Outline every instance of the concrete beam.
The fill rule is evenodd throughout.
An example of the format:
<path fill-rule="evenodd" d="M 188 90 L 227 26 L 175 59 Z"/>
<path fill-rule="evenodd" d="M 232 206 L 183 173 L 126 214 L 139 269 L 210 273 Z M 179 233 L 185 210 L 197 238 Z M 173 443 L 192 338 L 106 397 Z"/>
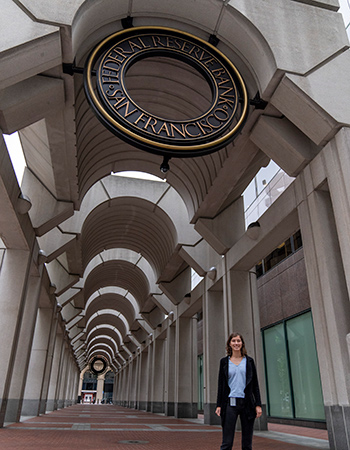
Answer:
<path fill-rule="evenodd" d="M 61 65 L 62 60 L 61 51 L 61 44 L 59 28 L 51 25 L 35 22 L 26 14 L 22 10 L 14 1 L 2 2 L 2 12 L 0 20 L 1 40 L 0 50 L 1 58 L 0 89 L 7 87 L 57 66 Z M 15 27 L 13 22 L 12 17 L 16 18 Z"/>
<path fill-rule="evenodd" d="M 79 280 L 79 276 L 72 274 L 68 273 L 68 271 L 64 268 L 62 264 L 56 260 L 53 261 L 45 265 L 49 274 L 50 278 L 57 287 L 56 295 L 59 296 L 76 284 Z"/>
<path fill-rule="evenodd" d="M 163 293 L 159 294 L 154 294 L 153 292 L 152 297 L 152 299 L 154 303 L 158 306 L 158 308 L 164 312 L 164 314 L 168 314 L 169 312 L 173 310 L 174 306 L 173 304 Z"/>
<path fill-rule="evenodd" d="M 267 255 L 286 239 L 299 229 L 299 221 L 297 209 L 297 198 L 296 185 L 294 181 L 286 190 L 270 207 L 259 219 L 260 229 L 260 234 L 256 240 L 251 239 L 246 232 L 237 243 L 228 251 L 226 263 L 227 265 L 226 270 L 234 269 L 237 270 L 249 270 L 253 268 L 257 262 Z M 218 267 L 218 279 L 222 276 L 223 267 Z"/>
<path fill-rule="evenodd" d="M 41 249 L 44 250 L 47 256 L 47 261 L 45 262 L 50 262 L 65 252 L 68 247 L 73 244 L 76 238 L 76 235 L 63 234 L 58 228 L 54 228 L 43 236 L 37 238 Z"/>
<path fill-rule="evenodd" d="M 261 116 L 258 121 L 253 130 L 250 137 L 252 141 L 284 170 L 289 176 L 297 176 L 300 171 L 317 155 L 318 149 L 314 143 L 310 140 L 294 125 L 285 118 L 278 118 Z"/>
<path fill-rule="evenodd" d="M 28 168 L 25 168 L 24 174 L 21 187 L 24 194 L 28 196 L 32 201 L 32 207 L 29 212 L 29 216 L 30 218 L 37 236 L 42 236 L 49 231 L 70 217 L 74 214 L 74 208 L 73 203 L 58 201 L 41 182 Z"/>
<path fill-rule="evenodd" d="M 313 99 L 305 90 L 301 88 L 300 84 L 303 85 L 303 77 L 299 77 L 286 75 L 280 83 L 273 95 L 270 102 L 274 106 L 303 132 L 307 136 L 317 145 L 324 144 L 326 140 L 336 132 L 337 123 L 335 119 L 330 116 L 325 110 L 318 105 L 316 99 Z M 328 90 L 323 90 L 323 95 Z M 334 102 L 338 106 L 340 102 Z M 332 101 L 334 101 L 332 92 Z M 344 99 L 349 97 L 344 96 Z"/>
<path fill-rule="evenodd" d="M 178 275 L 173 281 L 169 282 L 160 282 L 159 285 L 160 288 L 169 299 L 176 305 L 182 302 L 186 294 L 190 293 L 191 289 L 191 274 L 189 266 L 188 268 Z"/>
<path fill-rule="evenodd" d="M 182 258 L 202 277 L 206 275 L 210 268 L 217 265 L 222 258 L 213 249 L 203 238 L 197 245 L 193 246 L 187 246 L 183 245 L 179 253 Z"/>
<path fill-rule="evenodd" d="M 65 99 L 64 90 L 64 82 L 60 79 L 47 77 L 38 75 L 29 79 L 25 80 L 0 91 L 0 126 L 6 134 L 11 134 L 36 122 L 44 118 L 48 115 L 64 106 Z"/>
<path fill-rule="evenodd" d="M 195 228 L 216 252 L 220 255 L 225 254 L 242 235 L 245 229 L 243 210 L 243 198 L 241 197 L 213 219 L 203 218 L 199 218 L 195 224 Z"/>
<path fill-rule="evenodd" d="M 0 228 L 1 238 L 7 248 L 18 249 L 28 249 L 35 238 L 29 218 L 27 214 L 20 214 L 16 211 L 17 207 L 17 203 L 21 193 L 4 140 L 1 136 L 0 141 Z"/>

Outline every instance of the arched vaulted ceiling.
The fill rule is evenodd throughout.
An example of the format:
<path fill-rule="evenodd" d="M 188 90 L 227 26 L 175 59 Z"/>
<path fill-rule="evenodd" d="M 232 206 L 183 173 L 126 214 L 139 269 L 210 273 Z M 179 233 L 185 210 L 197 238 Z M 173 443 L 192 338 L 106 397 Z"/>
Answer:
<path fill-rule="evenodd" d="M 136 300 L 138 305 L 138 309 L 141 310 L 143 305 L 147 299 L 150 291 L 148 280 L 142 270 L 130 262 L 123 260 L 116 261 L 112 260 L 101 264 L 94 269 L 89 275 L 84 284 L 84 294 L 87 302 L 91 295 L 102 288 L 110 286 L 116 286 L 130 293 Z M 133 313 L 136 315 L 137 311 Z"/>
<path fill-rule="evenodd" d="M 299 58 L 299 46 L 306 40 L 303 9 L 311 7 L 300 2 L 290 2 L 290 29 L 264 29 L 265 21 L 258 21 L 264 13 L 264 2 L 226 2 L 216 0 L 186 0 L 162 2 L 119 1 L 101 0 L 97 2 L 77 0 L 51 10 L 38 1 L 17 0 L 12 6 L 17 9 L 18 22 L 32 22 L 31 36 L 19 36 L 19 46 L 10 50 L 18 60 L 13 73 L 2 79 L 5 91 L 1 120 L 3 131 L 9 133 L 19 130 L 27 165 L 21 190 L 33 200 L 29 215 L 41 249 L 46 253 L 46 268 L 62 309 L 61 315 L 79 366 L 83 369 L 92 356 L 105 355 L 114 371 L 129 358 L 190 291 L 190 266 L 203 276 L 242 233 L 240 196 L 258 170 L 273 158 L 289 175 L 296 176 L 334 132 L 334 122 L 319 105 L 319 99 L 309 99 L 304 88 L 298 86 L 297 77 L 311 73 L 344 49 L 347 44 L 328 20 L 328 12 L 322 10 L 317 17 L 326 31 L 308 58 Z M 258 92 L 267 103 L 265 111 L 251 108 L 246 125 L 234 142 L 213 154 L 197 158 L 170 159 L 170 172 L 165 175 L 160 172 L 161 157 L 132 147 L 105 129 L 91 110 L 84 93 L 82 73 L 68 74 L 61 62 L 83 67 L 88 54 L 103 38 L 122 29 L 126 17 L 132 18 L 134 26 L 168 26 L 187 32 L 207 41 L 217 39 L 217 46 L 238 68 L 246 82 L 251 99 Z M 127 87 L 132 96 L 147 110 L 172 119 L 192 118 L 206 110 L 212 97 L 207 83 L 192 67 L 168 58 L 156 57 L 136 63 L 127 74 Z M 109 175 L 126 170 L 137 170 L 166 178 L 166 182 L 133 180 Z M 40 57 L 33 51 L 32 39 L 46 46 Z M 313 125 L 317 114 L 326 126 L 315 129 Z M 296 110 L 289 109 L 291 96 L 298 99 Z M 280 85 L 283 99 L 272 97 Z M 308 114 L 300 115 L 304 105 L 309 102 Z M 279 8 L 274 8 L 276 16 L 270 20 L 278 21 Z M 290 141 L 289 136 L 299 136 L 296 142 Z M 285 81 L 286 74 L 295 78 Z M 229 221 L 230 228 L 222 226 Z M 278 45 L 282 38 L 285 46 Z"/>
<path fill-rule="evenodd" d="M 85 267 L 91 259 L 103 250 L 111 248 L 127 248 L 146 257 L 157 274 L 159 274 L 174 250 L 177 239 L 176 229 L 170 219 L 160 208 L 149 202 L 136 198 L 123 197 L 123 198 L 113 199 L 95 208 L 85 220 L 81 235 L 83 254 L 83 267 Z M 141 241 L 138 237 L 143 236 Z"/>

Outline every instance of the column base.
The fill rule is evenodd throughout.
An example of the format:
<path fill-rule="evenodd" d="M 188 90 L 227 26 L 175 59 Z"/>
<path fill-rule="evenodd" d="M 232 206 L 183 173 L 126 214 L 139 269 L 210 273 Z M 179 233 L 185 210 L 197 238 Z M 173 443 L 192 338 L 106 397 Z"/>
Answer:
<path fill-rule="evenodd" d="M 16 399 L 8 399 L 7 401 L 4 422 L 7 423 L 11 423 L 18 422 L 20 418 L 22 400 Z"/>
<path fill-rule="evenodd" d="M 37 416 L 39 411 L 39 406 L 40 400 L 32 400 L 24 399 L 22 405 L 21 416 Z"/>
<path fill-rule="evenodd" d="M 145 401 L 139 401 L 138 404 L 138 409 L 144 411 L 148 410 L 147 409 L 147 402 Z"/>
<path fill-rule="evenodd" d="M 328 432 L 330 449 L 333 450 L 350 450 L 350 442 L 348 436 L 348 431 L 350 428 L 350 406 L 332 405 L 334 406 L 325 406 L 325 412 Z"/>
<path fill-rule="evenodd" d="M 164 413 L 164 402 L 151 402 L 151 412 L 154 413 Z"/>
<path fill-rule="evenodd" d="M 46 405 L 46 411 L 44 412 L 51 412 L 55 410 L 55 402 L 52 398 L 51 400 L 47 400 Z"/>
<path fill-rule="evenodd" d="M 215 413 L 216 408 L 216 404 L 210 403 L 208 404 L 204 404 L 204 423 L 210 425 L 221 425 L 221 419 Z"/>
<path fill-rule="evenodd" d="M 197 403 L 175 403 L 174 406 L 174 416 L 177 418 L 197 418 L 198 416 L 198 408 Z"/>
<path fill-rule="evenodd" d="M 165 415 L 168 416 L 174 416 L 174 402 L 169 402 L 165 403 Z"/>
<path fill-rule="evenodd" d="M 45 414 L 46 410 L 46 405 L 47 401 L 46 400 L 42 400 L 40 401 L 39 410 L 39 414 Z"/>

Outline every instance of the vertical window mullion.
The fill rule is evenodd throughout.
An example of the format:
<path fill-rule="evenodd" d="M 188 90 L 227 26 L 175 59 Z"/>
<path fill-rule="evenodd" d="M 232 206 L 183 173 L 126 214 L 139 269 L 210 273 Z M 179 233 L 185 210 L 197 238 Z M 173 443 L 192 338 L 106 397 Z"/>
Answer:
<path fill-rule="evenodd" d="M 296 418 L 295 404 L 294 399 L 294 394 L 293 383 L 291 367 L 290 353 L 289 346 L 287 328 L 287 322 L 285 319 L 283 322 L 284 327 L 284 331 L 286 350 L 287 363 L 288 371 L 290 388 L 291 398 L 291 404 L 293 416 L 293 418 Z"/>
<path fill-rule="evenodd" d="M 267 402 L 267 414 L 269 417 L 270 413 L 270 405 L 269 388 L 268 379 L 267 360 L 266 353 L 265 334 L 263 330 L 262 334 L 263 346 L 264 361 L 265 377 L 265 383 Z"/>

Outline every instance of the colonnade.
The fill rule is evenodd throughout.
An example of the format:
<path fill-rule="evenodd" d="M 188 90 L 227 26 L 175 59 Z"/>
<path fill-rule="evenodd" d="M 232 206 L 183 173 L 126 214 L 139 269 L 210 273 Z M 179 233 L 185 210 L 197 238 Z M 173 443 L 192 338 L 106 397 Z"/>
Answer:
<path fill-rule="evenodd" d="M 50 295 L 49 281 L 42 265 L 38 265 L 33 258 L 34 251 L 15 249 L 0 249 L 0 304 L 1 310 L 0 321 L 1 337 L 0 356 L 2 363 L 0 369 L 0 402 L 1 408 L 0 427 L 7 423 L 18 422 L 22 416 L 34 416 L 68 406 L 76 403 L 79 372 L 60 313 L 60 309 L 53 294 Z M 48 291 L 44 290 L 47 284 Z"/>
<path fill-rule="evenodd" d="M 204 415 L 206 424 L 217 423 L 215 412 L 217 373 L 219 360 L 225 353 L 224 344 L 230 331 L 239 330 L 245 338 L 248 352 L 256 361 L 265 404 L 263 367 L 258 305 L 255 276 L 251 269 L 256 261 L 299 227 L 302 233 L 307 274 L 320 369 L 327 424 L 332 448 L 339 449 L 346 448 L 350 391 L 348 376 L 349 371 L 350 309 L 349 297 L 350 277 L 347 269 L 350 257 L 348 241 L 350 217 L 350 193 L 347 183 L 350 173 L 350 134 L 348 129 L 342 129 L 328 145 L 311 162 L 259 220 L 260 226 L 259 237 L 252 239 L 245 233 L 237 233 L 237 238 L 226 253 L 216 260 L 215 277 L 206 276 L 190 295 L 178 300 L 164 321 L 159 324 L 135 352 L 125 362 L 121 362 L 117 371 L 114 392 L 114 402 L 124 406 L 180 417 L 196 417 L 198 400 L 197 355 L 197 312 L 203 313 Z M 0 368 L 1 424 L 18 421 L 21 416 L 32 416 L 74 404 L 78 396 L 79 371 L 55 294 L 55 287 L 51 284 L 31 228 L 23 226 L 23 215 L 10 215 L 13 224 L 19 224 L 13 242 L 9 233 L 6 247 L 0 248 L 0 321 L 1 339 L 0 354 L 2 363 Z M 12 205 L 19 195 L 10 191 L 3 181 L 6 177 L 2 174 L 2 193 Z M 209 227 L 205 231 L 203 223 L 201 231 L 214 248 L 216 240 L 212 239 Z M 266 427 L 266 414 L 257 426 Z M 174 281 L 173 292 L 176 282 L 183 283 L 183 276 Z M 0 170 L 6 170 L 6 164 L 2 164 Z M 216 239 L 223 233 L 220 228 Z"/>
<path fill-rule="evenodd" d="M 211 290 L 208 284 L 203 290 L 203 284 L 194 289 L 189 297 L 174 309 L 174 313 L 168 316 L 133 355 L 117 370 L 113 397 L 114 403 L 127 407 L 183 418 L 196 418 L 198 414 L 198 348 L 197 343 L 198 317 L 197 313 L 202 312 L 203 321 L 204 409 L 204 421 L 208 424 L 219 424 L 219 419 L 215 414 L 219 361 L 226 354 L 225 345 L 228 335 L 236 329 L 243 334 L 249 354 L 256 359 L 265 411 L 264 417 L 257 424 L 257 428 L 266 429 L 266 421 L 264 376 L 258 306 L 257 302 L 255 273 L 248 271 L 229 271 L 223 275 L 223 282 Z M 220 264 L 225 267 L 225 257 Z M 232 295 L 233 301 L 228 300 Z"/>

